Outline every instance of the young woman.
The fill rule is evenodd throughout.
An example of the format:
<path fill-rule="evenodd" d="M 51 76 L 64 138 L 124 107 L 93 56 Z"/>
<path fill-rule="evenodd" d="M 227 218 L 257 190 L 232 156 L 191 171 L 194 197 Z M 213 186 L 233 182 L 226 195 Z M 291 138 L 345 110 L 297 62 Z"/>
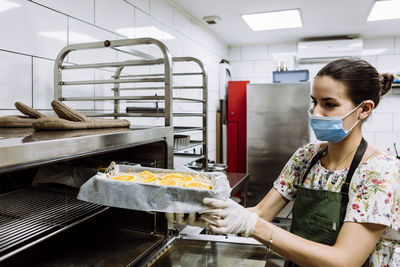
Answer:
<path fill-rule="evenodd" d="M 212 231 L 216 233 L 238 233 L 255 238 L 290 261 L 290 266 L 360 266 L 366 263 L 370 266 L 400 266 L 400 184 L 399 161 L 394 157 L 366 143 L 362 136 L 361 123 L 368 118 L 382 96 L 390 90 L 393 79 L 391 74 L 379 75 L 374 67 L 361 59 L 340 59 L 330 63 L 320 70 L 314 81 L 311 96 L 313 107 L 308 114 L 311 128 L 322 143 L 312 143 L 299 148 L 290 159 L 275 182 L 274 186 L 260 203 L 252 208 L 246 209 L 231 200 L 204 199 L 203 202 L 211 208 L 203 213 L 200 220 L 208 222 Z M 292 227 L 290 233 L 269 223 L 290 200 L 294 200 Z M 192 217 L 191 224 L 200 224 Z"/>

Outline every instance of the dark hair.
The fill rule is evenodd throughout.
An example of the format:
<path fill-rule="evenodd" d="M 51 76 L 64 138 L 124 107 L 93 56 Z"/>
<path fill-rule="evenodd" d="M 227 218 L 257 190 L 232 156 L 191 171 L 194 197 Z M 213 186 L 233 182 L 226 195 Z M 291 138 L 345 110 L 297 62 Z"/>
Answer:
<path fill-rule="evenodd" d="M 390 90 L 394 78 L 392 74 L 389 73 L 379 74 L 376 69 L 367 62 L 367 61 L 356 58 L 343 58 L 345 59 L 340 59 L 330 62 L 317 73 L 316 77 L 328 76 L 345 84 L 348 88 L 347 93 L 354 104 L 357 105 L 366 100 L 372 100 L 376 107 L 379 103 L 381 96 L 385 95 Z"/>

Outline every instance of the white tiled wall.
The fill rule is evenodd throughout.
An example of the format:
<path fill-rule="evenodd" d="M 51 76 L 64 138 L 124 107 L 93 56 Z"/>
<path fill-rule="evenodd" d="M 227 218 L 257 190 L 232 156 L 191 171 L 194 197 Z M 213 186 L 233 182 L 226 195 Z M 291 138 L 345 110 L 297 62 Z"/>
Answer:
<path fill-rule="evenodd" d="M 252 46 L 233 46 L 229 47 L 229 59 L 231 63 L 233 80 L 249 80 L 253 83 L 272 83 L 272 72 L 277 69 L 278 65 L 277 58 L 290 59 L 296 54 L 296 42 L 283 43 L 267 44 Z M 393 143 L 397 142 L 397 148 L 400 154 L 400 89 L 394 89 L 384 96 L 370 119 L 363 124 L 363 133 L 368 142 L 374 144 L 384 150 L 389 150 L 394 154 L 394 147 Z M 363 40 L 363 47 L 366 55 L 361 57 L 377 68 L 378 72 L 400 72 L 400 36 L 389 36 L 381 38 L 368 38 Z M 297 64 L 292 61 L 293 67 L 288 69 L 308 69 L 310 73 L 310 81 L 316 74 L 326 63 Z"/>
<path fill-rule="evenodd" d="M 148 27 L 155 27 L 165 33 L 152 33 L 150 37 L 159 39 L 165 43 L 173 56 L 190 56 L 198 58 L 205 63 L 209 78 L 208 107 L 210 111 L 208 120 L 209 124 L 208 135 L 210 139 L 208 151 L 211 159 L 215 159 L 215 120 L 218 97 L 219 61 L 229 56 L 227 46 L 181 12 L 164 0 L 22 0 L 7 0 L 13 4 L 11 8 L 0 12 L 0 34 L 3 38 L 0 44 L 0 89 L 2 93 L 0 100 L 0 115 L 17 114 L 13 103 L 20 101 L 39 110 L 51 111 L 50 103 L 53 98 L 53 72 L 54 60 L 62 48 L 69 44 L 74 43 L 141 37 L 147 37 Z M 67 61 L 73 63 L 92 62 L 100 58 L 110 60 L 125 58 L 124 53 L 97 52 L 69 55 Z M 64 96 L 97 96 L 110 94 L 109 88 L 103 85 L 69 88 Z M 65 74 L 65 80 L 71 78 L 77 79 L 105 78 L 110 74 L 106 71 L 86 72 Z M 89 101 L 69 104 L 74 108 L 103 109 L 112 107 L 111 103 L 96 103 Z M 159 123 L 156 118 L 131 119 L 134 124 Z M 154 48 L 148 46 L 136 49 L 149 54 L 159 52 Z M 199 96 L 199 91 L 187 92 L 180 92 L 184 97 Z M 196 105 L 189 107 L 177 104 L 174 110 L 196 109 Z M 142 67 L 141 71 L 151 73 L 158 72 L 157 68 Z M 179 71 L 190 70 L 183 63 Z M 182 123 L 198 123 L 196 119 L 188 120 Z M 166 40 L 167 34 L 175 38 Z M 174 123 L 180 124 L 179 118 Z M 189 81 L 181 80 L 180 84 Z"/>

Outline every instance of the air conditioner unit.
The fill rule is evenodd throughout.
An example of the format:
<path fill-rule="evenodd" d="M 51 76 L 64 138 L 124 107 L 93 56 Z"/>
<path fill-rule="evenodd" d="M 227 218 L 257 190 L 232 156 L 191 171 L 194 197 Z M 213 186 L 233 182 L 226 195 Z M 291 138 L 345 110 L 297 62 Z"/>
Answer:
<path fill-rule="evenodd" d="M 308 41 L 298 42 L 297 47 L 297 59 L 299 63 L 319 62 L 323 62 L 330 61 L 336 58 L 349 57 L 359 57 L 362 55 L 363 43 L 362 39 L 343 39 L 341 40 L 335 40 L 313 41 Z"/>

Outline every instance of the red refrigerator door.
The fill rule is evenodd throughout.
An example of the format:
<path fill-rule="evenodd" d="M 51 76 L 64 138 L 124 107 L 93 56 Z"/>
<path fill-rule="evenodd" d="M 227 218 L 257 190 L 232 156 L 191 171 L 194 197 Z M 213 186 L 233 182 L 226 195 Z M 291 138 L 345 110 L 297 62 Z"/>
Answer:
<path fill-rule="evenodd" d="M 227 117 L 228 121 L 227 130 L 228 131 L 227 136 L 228 141 L 227 148 L 227 163 L 229 172 L 241 172 L 245 173 L 247 164 L 246 159 L 247 155 L 246 150 L 247 145 L 246 140 L 246 88 L 249 81 L 229 81 L 228 86 Z"/>

